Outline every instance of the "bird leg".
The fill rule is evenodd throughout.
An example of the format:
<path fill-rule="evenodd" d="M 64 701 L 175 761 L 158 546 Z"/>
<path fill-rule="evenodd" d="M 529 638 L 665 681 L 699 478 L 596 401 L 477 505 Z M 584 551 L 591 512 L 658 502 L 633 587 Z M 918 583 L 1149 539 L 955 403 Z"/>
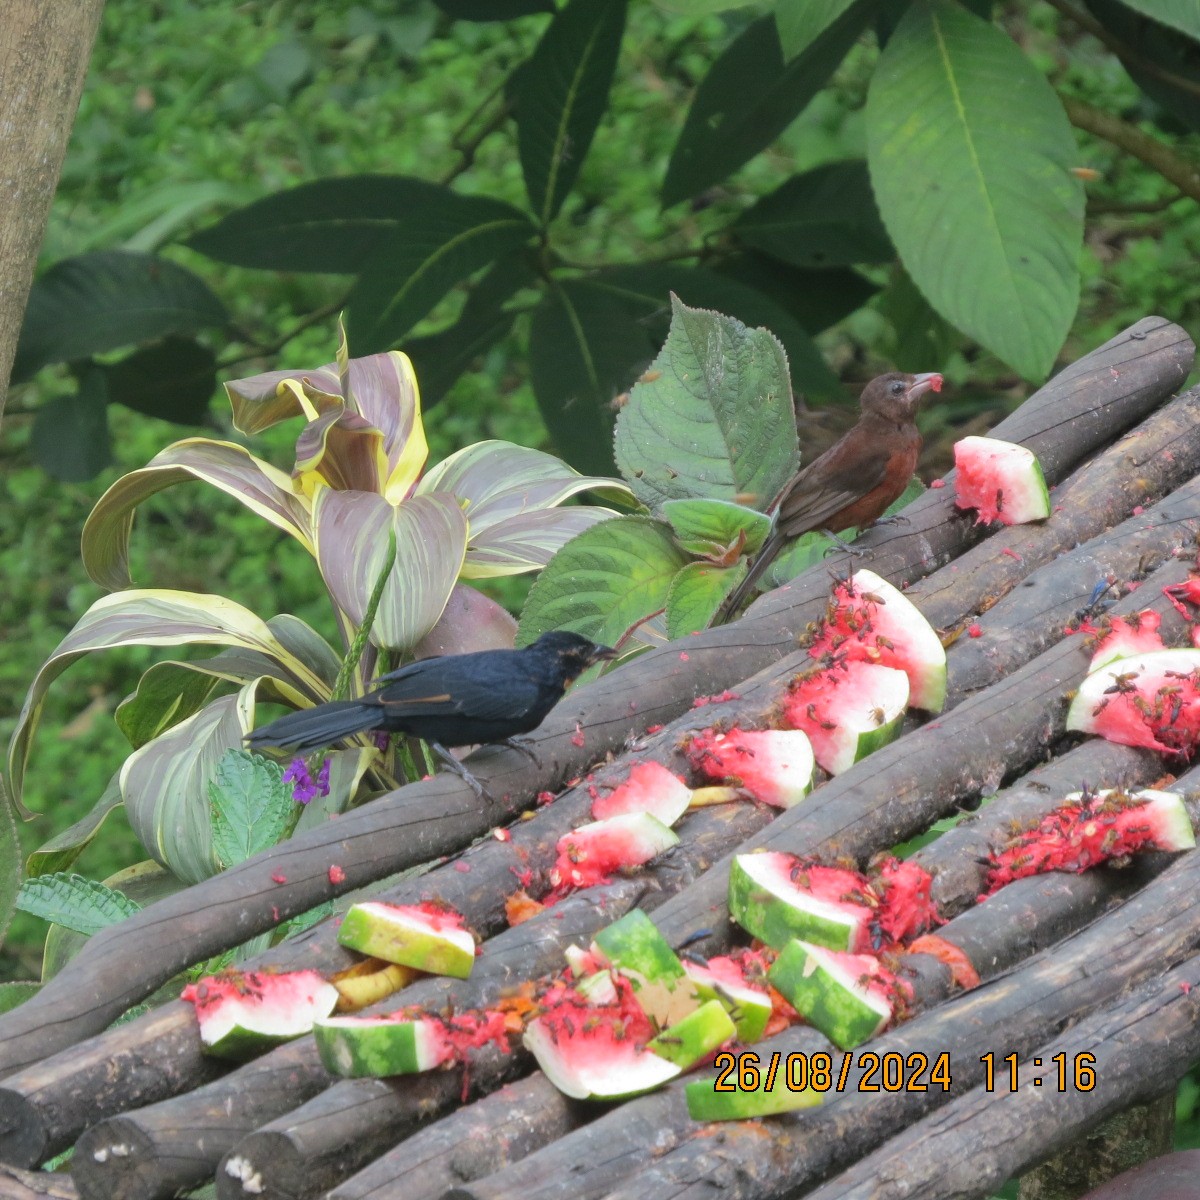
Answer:
<path fill-rule="evenodd" d="M 820 531 L 832 541 L 836 547 L 855 558 L 861 558 L 867 556 L 869 551 L 863 548 L 859 548 L 844 540 L 836 533 L 827 529 L 824 529 Z"/>
<path fill-rule="evenodd" d="M 426 738 L 426 742 L 447 769 L 458 776 L 472 789 L 478 800 L 488 799 L 490 803 L 491 798 L 482 784 L 470 771 L 441 744 Z"/>
<path fill-rule="evenodd" d="M 519 739 L 515 737 L 508 737 L 500 740 L 498 744 L 506 746 L 527 756 L 535 766 L 541 767 L 541 762 L 533 750 L 526 744 L 524 739 Z"/>

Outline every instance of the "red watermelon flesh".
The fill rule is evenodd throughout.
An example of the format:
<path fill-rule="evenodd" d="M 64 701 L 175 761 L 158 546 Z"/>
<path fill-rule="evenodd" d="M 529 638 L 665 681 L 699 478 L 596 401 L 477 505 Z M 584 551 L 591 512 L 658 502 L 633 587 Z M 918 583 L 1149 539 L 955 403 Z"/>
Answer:
<path fill-rule="evenodd" d="M 725 732 L 706 730 L 692 738 L 687 749 L 688 758 L 694 768 L 714 780 L 731 783 L 748 791 L 755 800 L 780 808 L 788 808 L 802 800 L 810 789 L 814 762 L 811 744 L 806 734 L 798 730 L 743 731 L 735 727 Z"/>
<path fill-rule="evenodd" d="M 649 813 L 669 827 L 688 809 L 691 797 L 690 789 L 661 763 L 651 760 L 636 763 L 632 768 L 627 779 L 607 795 L 597 796 L 592 803 L 592 817 L 597 821 L 632 813 Z"/>

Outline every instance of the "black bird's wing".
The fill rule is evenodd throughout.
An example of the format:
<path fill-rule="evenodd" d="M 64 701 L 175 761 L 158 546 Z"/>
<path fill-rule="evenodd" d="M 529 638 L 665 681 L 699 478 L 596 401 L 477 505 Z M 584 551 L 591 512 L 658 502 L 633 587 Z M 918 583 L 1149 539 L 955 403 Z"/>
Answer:
<path fill-rule="evenodd" d="M 482 722 L 519 722 L 523 715 L 534 708 L 542 697 L 542 689 L 518 664 L 511 652 L 496 652 L 500 657 L 494 661 L 485 651 L 478 654 L 421 659 L 379 679 L 382 686 L 371 695 L 391 721 L 399 722 L 444 717 L 463 717 Z"/>

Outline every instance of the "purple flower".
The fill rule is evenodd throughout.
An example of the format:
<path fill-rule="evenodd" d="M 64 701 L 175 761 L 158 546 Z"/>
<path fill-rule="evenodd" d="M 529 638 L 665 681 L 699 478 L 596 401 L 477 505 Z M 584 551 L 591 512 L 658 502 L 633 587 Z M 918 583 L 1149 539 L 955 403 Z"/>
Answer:
<path fill-rule="evenodd" d="M 372 732 L 371 736 L 377 749 L 382 753 L 386 753 L 389 745 L 390 734 L 386 731 L 382 730 L 377 730 Z"/>
<path fill-rule="evenodd" d="M 324 759 L 315 782 L 312 778 L 304 758 L 296 757 L 284 772 L 282 778 L 285 783 L 291 783 L 294 801 L 301 804 L 307 804 L 318 796 L 325 796 L 329 794 L 329 781 L 330 759 Z"/>

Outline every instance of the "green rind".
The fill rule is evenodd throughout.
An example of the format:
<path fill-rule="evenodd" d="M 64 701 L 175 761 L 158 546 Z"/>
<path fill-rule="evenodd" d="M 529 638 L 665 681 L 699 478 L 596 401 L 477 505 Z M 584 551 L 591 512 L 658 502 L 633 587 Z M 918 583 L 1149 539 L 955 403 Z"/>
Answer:
<path fill-rule="evenodd" d="M 775 949 L 783 949 L 794 937 L 843 952 L 849 950 L 856 944 L 859 925 L 850 918 L 837 914 L 831 905 L 814 897 L 803 900 L 805 907 L 797 907 L 791 899 L 771 891 L 770 885 L 755 878 L 753 861 L 758 855 L 738 855 L 731 866 L 728 899 L 731 916 L 747 932 Z"/>
<path fill-rule="evenodd" d="M 738 1088 L 736 1080 L 729 1078 L 724 1081 L 724 1087 L 734 1086 L 732 1091 L 716 1091 L 718 1077 L 695 1081 L 686 1085 L 685 1092 L 689 1115 L 693 1120 L 706 1122 L 757 1118 L 816 1106 L 822 1103 L 822 1094 L 810 1088 L 797 1091 L 787 1087 L 786 1064 L 781 1062 L 770 1090 L 763 1087 L 753 1091 L 744 1091 Z"/>
<path fill-rule="evenodd" d="M 596 934 L 591 948 L 629 980 L 641 1007 L 660 1029 L 670 1026 L 698 1007 L 700 1002 L 680 960 L 649 918 L 639 909 L 633 909 L 619 920 Z"/>
<path fill-rule="evenodd" d="M 891 1009 L 887 1002 L 859 987 L 822 949 L 795 939 L 783 949 L 768 973 L 771 982 L 805 1020 L 827 1036 L 839 1048 L 849 1050 L 872 1037 L 885 1026 L 891 1015 Z"/>
<path fill-rule="evenodd" d="M 281 1031 L 272 1031 L 268 1026 L 280 1024 L 277 1015 L 268 1008 L 245 1014 L 246 1018 L 231 1025 L 227 1032 L 210 1042 L 205 1035 L 206 1027 L 211 1028 L 212 1017 L 200 1020 L 199 1024 L 205 1055 L 235 1061 L 244 1061 L 310 1032 L 316 1020 L 326 1017 L 333 1012 L 339 997 L 337 990 L 332 984 L 324 984 L 317 990 L 306 1018 L 294 1022 L 291 1028 Z"/>
<path fill-rule="evenodd" d="M 1169 648 L 1149 651 L 1115 660 L 1090 672 L 1082 682 L 1069 707 L 1065 725 L 1067 731 L 1094 733 L 1103 722 L 1096 719 L 1095 708 L 1118 687 L 1116 676 L 1132 676 L 1134 687 L 1141 691 L 1145 686 L 1145 676 L 1149 675 L 1154 681 L 1148 689 L 1151 693 L 1167 681 L 1166 672 L 1189 675 L 1200 669 L 1200 649 Z"/>
<path fill-rule="evenodd" d="M 1181 851 L 1196 848 L 1195 830 L 1182 795 L 1174 792 L 1154 789 L 1143 789 L 1129 793 L 1132 799 L 1147 801 L 1149 815 L 1153 815 L 1155 827 L 1154 843 L 1157 848 L 1169 852 Z M 1064 804 L 1082 800 L 1083 792 L 1073 792 L 1063 796 Z M 1103 797 L 1112 793 L 1113 789 L 1101 789 L 1094 794 Z"/>
<path fill-rule="evenodd" d="M 375 1019 L 369 1018 L 335 1018 L 315 1023 L 313 1033 L 322 1063 L 330 1073 L 349 1078 L 386 1076 L 418 1073 L 438 1065 L 438 1055 L 432 1052 L 431 1038 L 425 1021 Z"/>
<path fill-rule="evenodd" d="M 571 1052 L 571 1046 L 563 1048 L 545 1028 L 541 1020 L 534 1020 L 527 1026 L 523 1036 L 523 1044 L 534 1056 L 543 1072 L 554 1086 L 566 1095 L 576 1099 L 612 1100 L 623 1099 L 656 1089 L 680 1074 L 680 1068 L 657 1055 L 636 1048 L 628 1042 L 622 1044 L 620 1053 L 626 1061 L 615 1061 L 607 1071 L 599 1073 L 592 1067 L 573 1070 L 568 1062 Z M 589 1049 L 583 1053 L 590 1058 L 595 1052 Z"/>
<path fill-rule="evenodd" d="M 424 932 L 388 921 L 386 915 L 368 905 L 354 905 L 348 911 L 338 931 L 338 940 L 341 945 L 392 963 L 409 966 L 429 973 L 460 978 L 469 977 L 476 956 L 442 935 L 432 932 Z"/>
<path fill-rule="evenodd" d="M 773 1009 L 768 994 L 750 988 L 738 989 L 722 983 L 709 981 L 698 977 L 685 962 L 685 967 L 696 989 L 698 997 L 703 1001 L 718 1000 L 733 1020 L 738 1040 L 744 1044 L 750 1044 L 762 1039 Z"/>
<path fill-rule="evenodd" d="M 713 998 L 648 1042 L 646 1049 L 685 1070 L 705 1058 L 736 1035 L 735 1025 L 719 1000 Z"/>

